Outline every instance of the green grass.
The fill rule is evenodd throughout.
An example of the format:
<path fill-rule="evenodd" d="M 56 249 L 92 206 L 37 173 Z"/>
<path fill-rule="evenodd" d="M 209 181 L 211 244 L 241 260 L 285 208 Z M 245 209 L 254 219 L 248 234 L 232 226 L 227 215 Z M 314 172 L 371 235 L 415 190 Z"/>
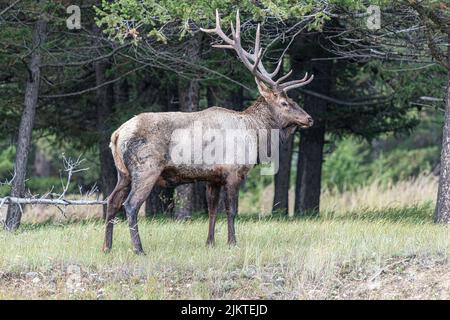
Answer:
<path fill-rule="evenodd" d="M 435 206 L 434 202 L 428 201 L 421 204 L 416 204 L 408 206 L 396 208 L 362 208 L 344 213 L 340 212 L 334 212 L 332 211 L 323 213 L 323 218 L 327 219 L 342 220 L 346 220 L 353 219 L 365 221 L 377 221 L 422 224 L 429 224 L 434 218 L 434 210 Z"/>
<path fill-rule="evenodd" d="M 270 218 L 262 219 L 252 216 L 242 216 L 237 219 L 238 247 L 230 248 L 226 245 L 226 222 L 223 218 L 219 219 L 216 229 L 216 248 L 206 248 L 207 221 L 203 217 L 184 222 L 177 222 L 167 219 L 141 220 L 139 225 L 146 256 L 137 256 L 132 253 L 128 228 L 124 221 L 115 226 L 113 249 L 109 255 L 101 252 L 104 229 L 103 224 L 97 221 L 59 225 L 49 223 L 38 225 L 25 225 L 15 234 L 0 231 L 0 287 L 9 288 L 8 279 L 23 278 L 24 272 L 38 271 L 46 281 L 56 276 L 55 287 L 48 293 L 39 293 L 37 297 L 88 298 L 292 298 L 304 298 L 308 287 L 316 285 L 321 288 L 331 288 L 345 268 L 351 265 L 352 270 L 373 270 L 382 266 L 391 259 L 414 257 L 419 260 L 436 259 L 448 261 L 450 239 L 447 226 L 431 224 L 429 207 L 414 207 L 407 209 L 395 209 L 379 214 L 373 211 L 336 218 L 296 219 Z M 79 265 L 86 279 L 80 292 L 72 292 L 65 288 L 66 270 L 69 265 Z M 30 294 L 22 291 L 12 292 L 5 289 L 0 292 L 0 298 L 22 297 Z M 100 275 L 107 280 L 98 282 L 89 280 L 90 274 Z M 409 219 L 398 219 L 406 215 Z"/>

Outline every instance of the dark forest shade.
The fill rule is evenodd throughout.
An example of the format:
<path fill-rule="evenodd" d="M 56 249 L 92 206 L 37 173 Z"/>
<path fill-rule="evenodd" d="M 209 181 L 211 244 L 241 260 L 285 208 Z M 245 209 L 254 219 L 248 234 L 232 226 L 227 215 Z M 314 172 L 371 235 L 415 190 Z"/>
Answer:
<path fill-rule="evenodd" d="M 97 118 L 98 122 L 97 124 L 99 141 L 98 142 L 100 166 L 101 190 L 105 198 L 111 193 L 115 186 L 117 181 L 117 174 L 110 148 L 109 149 L 110 138 L 112 131 L 108 124 L 107 120 L 113 112 L 113 88 L 112 83 L 101 87 L 97 89 L 97 96 L 96 100 L 97 104 Z M 108 64 L 103 61 L 95 63 L 96 82 L 98 86 L 107 81 L 105 75 Z"/>
<path fill-rule="evenodd" d="M 155 185 L 146 201 L 145 208 L 145 215 L 150 218 L 155 216 L 159 214 L 171 215 L 173 208 L 173 200 L 174 188 L 162 188 Z"/>
<path fill-rule="evenodd" d="M 325 123 L 327 104 L 325 100 L 304 93 L 304 109 L 311 115 L 314 120 L 314 126 L 306 130 L 301 131 L 298 157 L 294 213 L 299 215 L 312 214 L 318 214 L 320 207 L 321 177 L 322 173 L 323 151 L 325 139 Z M 320 57 L 327 54 L 320 46 L 320 39 L 314 35 L 308 39 L 298 38 L 296 50 L 292 55 L 292 67 L 296 75 L 304 72 L 305 66 L 309 66 L 316 79 L 309 85 L 308 90 L 328 96 L 330 91 L 331 69 L 332 64 L 330 60 L 319 60 L 307 61 L 314 57 Z M 296 52 L 307 52 L 308 56 L 300 55 L 296 55 Z M 298 42 L 303 42 L 299 46 Z M 303 48 L 304 44 L 308 48 Z"/>
<path fill-rule="evenodd" d="M 450 145 L 450 45 L 447 48 L 447 59 L 448 75 L 446 92 L 444 124 L 440 168 L 440 174 L 435 216 L 435 222 L 440 223 L 449 223 L 450 217 Z M 450 31 L 447 37 L 450 43 Z"/>
<path fill-rule="evenodd" d="M 290 135 L 283 144 L 280 145 L 279 169 L 277 173 L 274 178 L 274 195 L 272 213 L 287 215 L 288 213 L 289 195 L 290 179 L 292 159 L 292 149 L 293 145 L 294 135 Z"/>

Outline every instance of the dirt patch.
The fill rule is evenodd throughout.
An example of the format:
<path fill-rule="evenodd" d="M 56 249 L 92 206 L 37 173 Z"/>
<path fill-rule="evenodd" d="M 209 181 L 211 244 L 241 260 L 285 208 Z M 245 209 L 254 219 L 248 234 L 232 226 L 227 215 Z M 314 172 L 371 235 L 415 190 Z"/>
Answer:
<path fill-rule="evenodd" d="M 344 275 L 342 283 L 334 293 L 337 298 L 358 299 L 433 299 L 448 300 L 450 297 L 450 266 L 447 260 L 422 260 L 411 257 L 401 259 L 393 259 L 387 262 L 384 267 L 372 270 L 372 272 L 358 275 L 358 272 L 351 272 Z"/>
<path fill-rule="evenodd" d="M 363 269 L 354 267 L 350 265 L 342 266 L 332 280 L 324 281 L 318 279 L 308 280 L 303 277 L 292 277 L 292 271 L 286 270 L 281 266 L 270 266 L 257 269 L 249 266 L 246 270 L 238 270 L 217 276 L 208 276 L 197 274 L 193 271 L 181 271 L 169 268 L 150 276 L 142 273 L 138 270 L 91 270 L 76 266 L 55 266 L 44 271 L 33 271 L 13 273 L 0 273 L 0 299 L 178 299 L 194 298 L 199 299 L 348 299 L 450 299 L 450 263 L 446 260 L 425 260 L 411 257 L 390 259 L 381 268 Z"/>

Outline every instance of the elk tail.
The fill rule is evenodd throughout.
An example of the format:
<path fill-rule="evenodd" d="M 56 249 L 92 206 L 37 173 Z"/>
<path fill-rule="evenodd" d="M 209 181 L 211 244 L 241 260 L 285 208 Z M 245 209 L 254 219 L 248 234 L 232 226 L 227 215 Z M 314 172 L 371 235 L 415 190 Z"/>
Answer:
<path fill-rule="evenodd" d="M 122 155 L 118 147 L 119 130 L 117 130 L 112 134 L 111 139 L 111 141 L 109 146 L 112 152 L 113 157 L 117 170 L 124 174 L 125 176 L 129 176 L 129 172 L 125 165 L 124 161 L 123 160 Z"/>

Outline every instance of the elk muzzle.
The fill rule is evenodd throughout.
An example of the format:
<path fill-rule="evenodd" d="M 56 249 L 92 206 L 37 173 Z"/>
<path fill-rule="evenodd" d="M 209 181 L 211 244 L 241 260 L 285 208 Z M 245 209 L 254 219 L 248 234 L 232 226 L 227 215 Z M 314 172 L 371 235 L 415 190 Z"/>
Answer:
<path fill-rule="evenodd" d="M 312 127 L 314 123 L 314 121 L 311 116 L 307 115 L 308 116 L 303 116 L 297 119 L 298 120 L 294 123 L 301 128 L 305 128 L 304 129 Z"/>

